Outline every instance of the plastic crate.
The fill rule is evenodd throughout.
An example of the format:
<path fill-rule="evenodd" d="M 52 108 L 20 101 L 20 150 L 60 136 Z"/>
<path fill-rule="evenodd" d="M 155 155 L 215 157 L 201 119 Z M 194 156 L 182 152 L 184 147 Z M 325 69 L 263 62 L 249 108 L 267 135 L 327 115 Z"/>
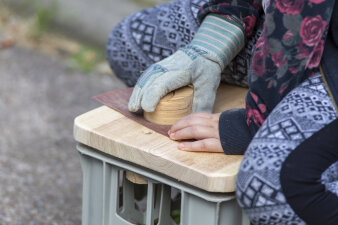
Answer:
<path fill-rule="evenodd" d="M 164 175 L 105 154 L 82 144 L 78 144 L 77 148 L 80 153 L 83 176 L 83 188 L 82 225 L 130 225 L 134 224 L 157 225 L 175 225 L 176 223 L 171 216 L 171 189 L 175 188 L 179 190 L 181 196 L 180 211 L 180 225 L 249 225 L 250 223 L 237 204 L 234 193 L 210 193 L 170 178 Z M 135 207 L 135 189 L 141 187 L 125 179 L 124 171 L 131 171 L 144 177 L 147 181 L 146 187 L 147 191 L 147 202 L 145 211 L 139 210 Z"/>

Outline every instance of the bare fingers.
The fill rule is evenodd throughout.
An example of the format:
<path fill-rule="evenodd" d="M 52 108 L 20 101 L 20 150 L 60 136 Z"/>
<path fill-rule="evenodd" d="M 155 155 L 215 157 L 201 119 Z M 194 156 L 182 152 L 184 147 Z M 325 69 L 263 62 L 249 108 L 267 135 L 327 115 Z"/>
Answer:
<path fill-rule="evenodd" d="M 215 138 L 219 139 L 218 127 L 212 126 L 198 125 L 194 125 L 192 126 L 188 126 L 178 130 L 175 132 L 170 133 L 170 138 L 174 140 L 178 140 L 193 139 L 199 140 L 209 138 Z"/>
<path fill-rule="evenodd" d="M 183 118 L 174 124 L 170 129 L 168 133 L 169 135 L 172 133 L 174 133 L 179 130 L 190 126 L 196 126 L 198 125 L 215 127 L 216 125 L 218 128 L 218 124 L 219 114 L 199 113 L 193 113 L 195 114 L 191 114 Z"/>
<path fill-rule="evenodd" d="M 209 138 L 205 139 L 191 142 L 181 142 L 178 146 L 179 149 L 182 150 L 187 151 L 204 152 L 208 152 L 223 153 L 223 150 L 220 142 L 219 139 L 213 138 Z"/>
<path fill-rule="evenodd" d="M 218 126 L 219 118 L 220 114 L 199 113 L 195 113 L 190 115 L 183 118 L 172 126 L 168 133 L 171 139 L 176 140 L 195 140 L 197 141 L 186 142 L 188 141 L 182 142 L 178 145 L 179 149 L 187 151 L 212 152 L 223 152 L 223 150 L 219 138 Z"/>

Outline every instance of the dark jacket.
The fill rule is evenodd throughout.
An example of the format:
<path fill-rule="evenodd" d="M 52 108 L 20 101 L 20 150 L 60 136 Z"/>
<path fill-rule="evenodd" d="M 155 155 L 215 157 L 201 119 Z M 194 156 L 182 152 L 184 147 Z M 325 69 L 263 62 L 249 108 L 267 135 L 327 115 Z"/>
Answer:
<path fill-rule="evenodd" d="M 330 27 L 327 39 L 325 45 L 324 51 L 321 62 L 322 74 L 324 76 L 325 82 L 330 94 L 332 99 L 335 104 L 336 110 L 338 113 L 338 107 L 337 109 L 338 101 L 338 4 L 336 1 L 330 24 Z"/>

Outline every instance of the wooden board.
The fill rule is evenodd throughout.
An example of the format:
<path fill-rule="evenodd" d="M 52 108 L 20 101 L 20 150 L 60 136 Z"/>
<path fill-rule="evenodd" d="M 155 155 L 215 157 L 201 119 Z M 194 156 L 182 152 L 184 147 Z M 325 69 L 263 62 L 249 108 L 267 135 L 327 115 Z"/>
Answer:
<path fill-rule="evenodd" d="M 79 142 L 116 157 L 142 166 L 148 168 L 207 191 L 214 192 L 233 192 L 235 189 L 235 180 L 242 156 L 228 156 L 221 153 L 205 153 L 185 152 L 177 149 L 177 142 L 172 140 L 145 127 L 127 118 L 109 107 L 102 106 L 77 117 L 74 122 L 74 137 Z M 225 87 L 220 87 L 215 105 L 217 110 L 229 107 L 243 107 L 245 93 L 245 89 L 233 87 L 229 88 Z"/>
<path fill-rule="evenodd" d="M 214 112 L 222 112 L 229 109 L 245 107 L 245 97 L 248 89 L 235 86 L 223 84 L 221 84 L 218 89 L 214 106 Z"/>

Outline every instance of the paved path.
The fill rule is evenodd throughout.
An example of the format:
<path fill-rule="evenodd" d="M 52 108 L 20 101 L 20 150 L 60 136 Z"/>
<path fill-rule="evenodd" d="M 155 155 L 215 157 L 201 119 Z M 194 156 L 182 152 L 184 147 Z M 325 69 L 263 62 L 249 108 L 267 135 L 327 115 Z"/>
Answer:
<path fill-rule="evenodd" d="M 75 149 L 75 142 L 72 137 L 72 129 L 74 117 L 99 105 L 89 99 L 93 95 L 113 89 L 125 87 L 120 81 L 113 77 L 89 75 L 68 71 L 64 65 L 58 61 L 36 52 L 17 47 L 0 50 L 0 225 L 61 225 L 80 224 L 81 202 L 82 191 L 81 186 L 82 178 L 79 157 Z"/>
<path fill-rule="evenodd" d="M 2 1 L 6 5 L 19 10 L 16 10 L 19 14 L 24 11 L 26 15 L 32 13 L 33 9 L 41 8 L 43 6 L 53 14 L 52 18 L 54 23 L 53 25 L 57 25 L 58 29 L 63 31 L 76 37 L 100 46 L 104 46 L 109 33 L 116 24 L 123 18 L 142 9 L 147 7 L 143 2 L 157 2 L 150 0 L 94 0 L 39 0 L 35 2 L 37 4 L 27 4 L 27 0 L 0 0 L 0 5 Z"/>

